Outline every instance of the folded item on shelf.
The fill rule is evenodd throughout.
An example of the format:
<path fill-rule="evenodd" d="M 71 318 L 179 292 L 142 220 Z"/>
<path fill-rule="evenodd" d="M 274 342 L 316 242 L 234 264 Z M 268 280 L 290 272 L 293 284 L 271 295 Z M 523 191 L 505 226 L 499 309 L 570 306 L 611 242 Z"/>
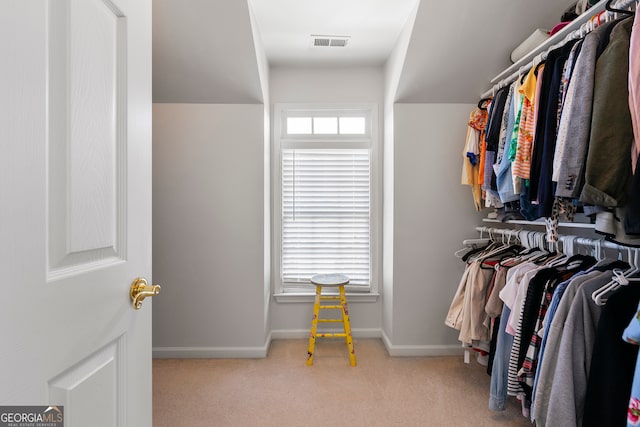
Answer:
<path fill-rule="evenodd" d="M 581 0 L 578 2 L 573 2 L 564 12 L 561 18 L 562 21 L 571 21 L 578 17 L 584 10 L 580 11 L 582 9 L 584 9 L 584 5 L 580 5 L 579 3 L 586 3 L 586 0 Z"/>
<path fill-rule="evenodd" d="M 512 62 L 515 63 L 541 44 L 548 39 L 549 35 L 549 31 L 545 29 L 538 28 L 525 40 L 517 47 L 513 50 L 510 57 Z"/>

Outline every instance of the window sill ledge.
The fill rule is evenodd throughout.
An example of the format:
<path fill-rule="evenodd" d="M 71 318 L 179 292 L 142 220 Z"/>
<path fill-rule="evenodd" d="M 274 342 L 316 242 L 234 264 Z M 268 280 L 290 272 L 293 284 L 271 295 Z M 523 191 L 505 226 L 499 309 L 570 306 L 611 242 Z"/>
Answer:
<path fill-rule="evenodd" d="M 309 293 L 296 293 L 290 292 L 288 293 L 278 293 L 273 295 L 278 303 L 313 303 L 315 299 L 315 294 Z M 351 293 L 347 292 L 346 295 L 349 303 L 376 303 L 381 295 L 378 293 Z"/>

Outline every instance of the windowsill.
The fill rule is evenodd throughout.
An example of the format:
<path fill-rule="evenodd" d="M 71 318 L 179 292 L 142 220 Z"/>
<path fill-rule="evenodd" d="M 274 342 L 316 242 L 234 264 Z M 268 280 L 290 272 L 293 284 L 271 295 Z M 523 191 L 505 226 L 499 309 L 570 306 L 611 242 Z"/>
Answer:
<path fill-rule="evenodd" d="M 273 295 L 278 303 L 313 303 L 315 299 L 315 293 L 301 292 L 288 292 L 286 293 L 279 293 Z M 347 291 L 346 296 L 349 303 L 372 303 L 377 302 L 380 295 L 379 293 L 351 293 Z M 325 295 L 324 291 L 322 295 Z M 330 295 L 328 292 L 326 295 Z"/>

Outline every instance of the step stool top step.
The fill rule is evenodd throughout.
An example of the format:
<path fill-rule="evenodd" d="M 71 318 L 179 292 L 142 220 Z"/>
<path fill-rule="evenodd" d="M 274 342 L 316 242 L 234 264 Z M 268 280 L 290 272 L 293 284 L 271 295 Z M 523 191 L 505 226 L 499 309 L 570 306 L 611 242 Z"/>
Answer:
<path fill-rule="evenodd" d="M 335 274 L 319 274 L 312 276 L 310 280 L 312 284 L 316 285 L 327 286 L 336 286 L 345 285 L 349 283 L 349 279 L 346 275 L 333 273 Z"/>

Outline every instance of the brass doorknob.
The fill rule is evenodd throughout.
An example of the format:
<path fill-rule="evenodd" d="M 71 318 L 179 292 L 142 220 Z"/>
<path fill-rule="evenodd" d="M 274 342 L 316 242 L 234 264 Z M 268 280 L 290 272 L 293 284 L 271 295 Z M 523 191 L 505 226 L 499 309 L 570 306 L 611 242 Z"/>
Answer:
<path fill-rule="evenodd" d="M 132 283 L 130 289 L 130 296 L 133 306 L 136 310 L 141 308 L 144 298 L 153 296 L 159 294 L 161 288 L 159 285 L 155 285 L 149 286 L 147 280 L 143 278 L 136 278 Z"/>

